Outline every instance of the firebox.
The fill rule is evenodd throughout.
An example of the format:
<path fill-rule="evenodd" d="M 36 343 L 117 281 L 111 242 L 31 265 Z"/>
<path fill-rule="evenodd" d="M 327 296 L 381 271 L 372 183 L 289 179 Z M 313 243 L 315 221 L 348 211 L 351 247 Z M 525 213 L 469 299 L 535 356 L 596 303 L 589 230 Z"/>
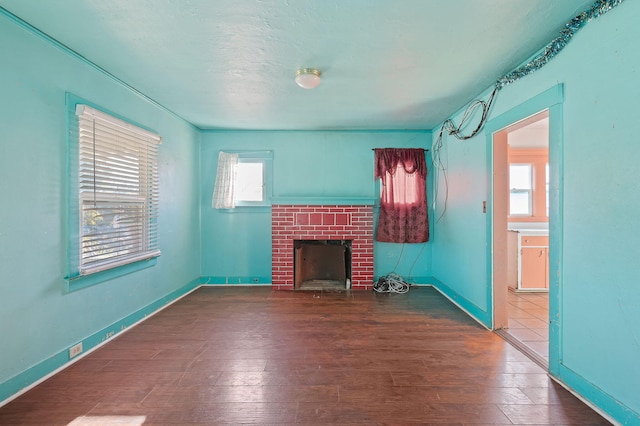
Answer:
<path fill-rule="evenodd" d="M 294 240 L 294 290 L 319 290 L 342 289 L 350 288 L 351 280 L 351 240 Z"/>

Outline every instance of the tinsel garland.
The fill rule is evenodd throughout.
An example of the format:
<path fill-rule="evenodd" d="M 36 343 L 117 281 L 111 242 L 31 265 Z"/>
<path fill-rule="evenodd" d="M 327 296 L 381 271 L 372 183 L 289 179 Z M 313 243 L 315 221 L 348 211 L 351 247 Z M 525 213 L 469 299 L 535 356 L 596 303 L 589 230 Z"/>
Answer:
<path fill-rule="evenodd" d="M 448 183 L 445 167 L 440 158 L 440 151 L 443 145 L 443 137 L 445 133 L 455 136 L 458 140 L 467 140 L 476 136 L 482 129 L 488 118 L 489 112 L 499 90 L 511 83 L 542 68 L 566 46 L 576 32 L 592 19 L 600 16 L 623 2 L 625 0 L 597 0 L 591 8 L 581 13 L 565 24 L 559 36 L 554 39 L 537 55 L 531 61 L 500 78 L 496 82 L 492 92 L 487 101 L 475 100 L 468 106 L 459 124 L 457 126 L 452 119 L 445 120 L 431 149 L 433 163 L 439 173 L 444 173 L 445 194 L 448 194 Z M 463 130 L 467 122 L 477 109 L 481 109 L 482 114 L 480 121 L 476 127 L 468 134 L 464 134 Z M 435 222 L 439 222 L 446 212 L 448 195 L 445 195 L 443 211 Z M 438 198 L 437 185 L 433 201 Z"/>
<path fill-rule="evenodd" d="M 439 140 L 444 131 L 460 140 L 467 140 L 477 135 L 483 128 L 497 92 L 505 86 L 514 82 L 525 76 L 537 71 L 545 65 L 565 47 L 577 31 L 581 29 L 587 22 L 602 15 L 623 2 L 625 0 L 598 0 L 587 10 L 578 15 L 565 24 L 559 35 L 554 39 L 537 55 L 530 61 L 497 80 L 493 91 L 488 101 L 476 100 L 469 105 L 459 125 L 456 125 L 450 118 L 444 122 L 440 132 Z M 473 113 L 477 108 L 481 108 L 482 116 L 478 126 L 468 134 L 463 134 L 462 130 Z"/>
<path fill-rule="evenodd" d="M 576 32 L 584 26 L 590 19 L 596 18 L 622 3 L 625 0 L 599 0 L 589 9 L 583 12 L 568 22 L 558 36 L 547 45 L 542 52 L 529 62 L 497 80 L 496 87 L 500 89 L 505 86 L 516 81 L 521 78 L 538 70 L 548 63 L 554 57 L 566 46 Z"/>

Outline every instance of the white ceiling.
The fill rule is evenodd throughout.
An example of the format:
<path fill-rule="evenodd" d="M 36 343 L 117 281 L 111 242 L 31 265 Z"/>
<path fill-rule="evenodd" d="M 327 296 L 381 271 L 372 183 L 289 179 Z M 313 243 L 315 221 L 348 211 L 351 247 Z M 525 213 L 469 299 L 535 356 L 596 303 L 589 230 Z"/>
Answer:
<path fill-rule="evenodd" d="M 205 129 L 432 129 L 554 38 L 567 21 L 593 4 L 593 0 L 157 0 L 0 0 L 0 6 L 37 28 L 198 127 Z M 322 83 L 314 90 L 303 90 L 294 84 L 295 69 L 316 66 L 322 73 Z"/>
<path fill-rule="evenodd" d="M 545 111 L 530 118 L 521 126 L 517 124 L 506 129 L 507 133 L 507 140 L 510 148 L 515 149 L 537 149 L 548 148 L 549 140 L 549 120 L 548 111 Z"/>

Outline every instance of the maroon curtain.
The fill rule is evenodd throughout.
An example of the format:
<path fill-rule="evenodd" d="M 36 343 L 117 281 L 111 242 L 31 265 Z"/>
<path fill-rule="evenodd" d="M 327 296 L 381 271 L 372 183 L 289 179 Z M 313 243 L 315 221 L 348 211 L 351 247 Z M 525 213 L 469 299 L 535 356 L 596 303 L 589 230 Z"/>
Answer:
<path fill-rule="evenodd" d="M 386 148 L 384 149 L 375 149 L 375 177 L 381 179 L 382 188 L 379 215 L 376 236 L 376 241 L 399 243 L 420 243 L 429 241 L 429 233 L 428 214 L 426 196 L 426 182 L 427 172 L 424 149 L 406 149 Z"/>

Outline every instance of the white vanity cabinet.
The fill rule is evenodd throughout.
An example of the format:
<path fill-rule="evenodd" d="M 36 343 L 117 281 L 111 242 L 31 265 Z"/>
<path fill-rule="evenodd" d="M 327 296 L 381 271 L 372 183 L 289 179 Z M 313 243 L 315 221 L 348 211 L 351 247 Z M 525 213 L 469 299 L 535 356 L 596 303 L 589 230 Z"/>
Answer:
<path fill-rule="evenodd" d="M 547 291 L 549 287 L 549 238 L 547 232 L 540 231 L 510 230 L 508 234 L 508 285 L 516 290 L 527 291 Z"/>
<path fill-rule="evenodd" d="M 549 248 L 548 236 L 536 235 L 526 235 L 520 234 L 519 278 L 518 287 L 519 290 L 548 290 L 549 284 L 548 250 Z"/>

